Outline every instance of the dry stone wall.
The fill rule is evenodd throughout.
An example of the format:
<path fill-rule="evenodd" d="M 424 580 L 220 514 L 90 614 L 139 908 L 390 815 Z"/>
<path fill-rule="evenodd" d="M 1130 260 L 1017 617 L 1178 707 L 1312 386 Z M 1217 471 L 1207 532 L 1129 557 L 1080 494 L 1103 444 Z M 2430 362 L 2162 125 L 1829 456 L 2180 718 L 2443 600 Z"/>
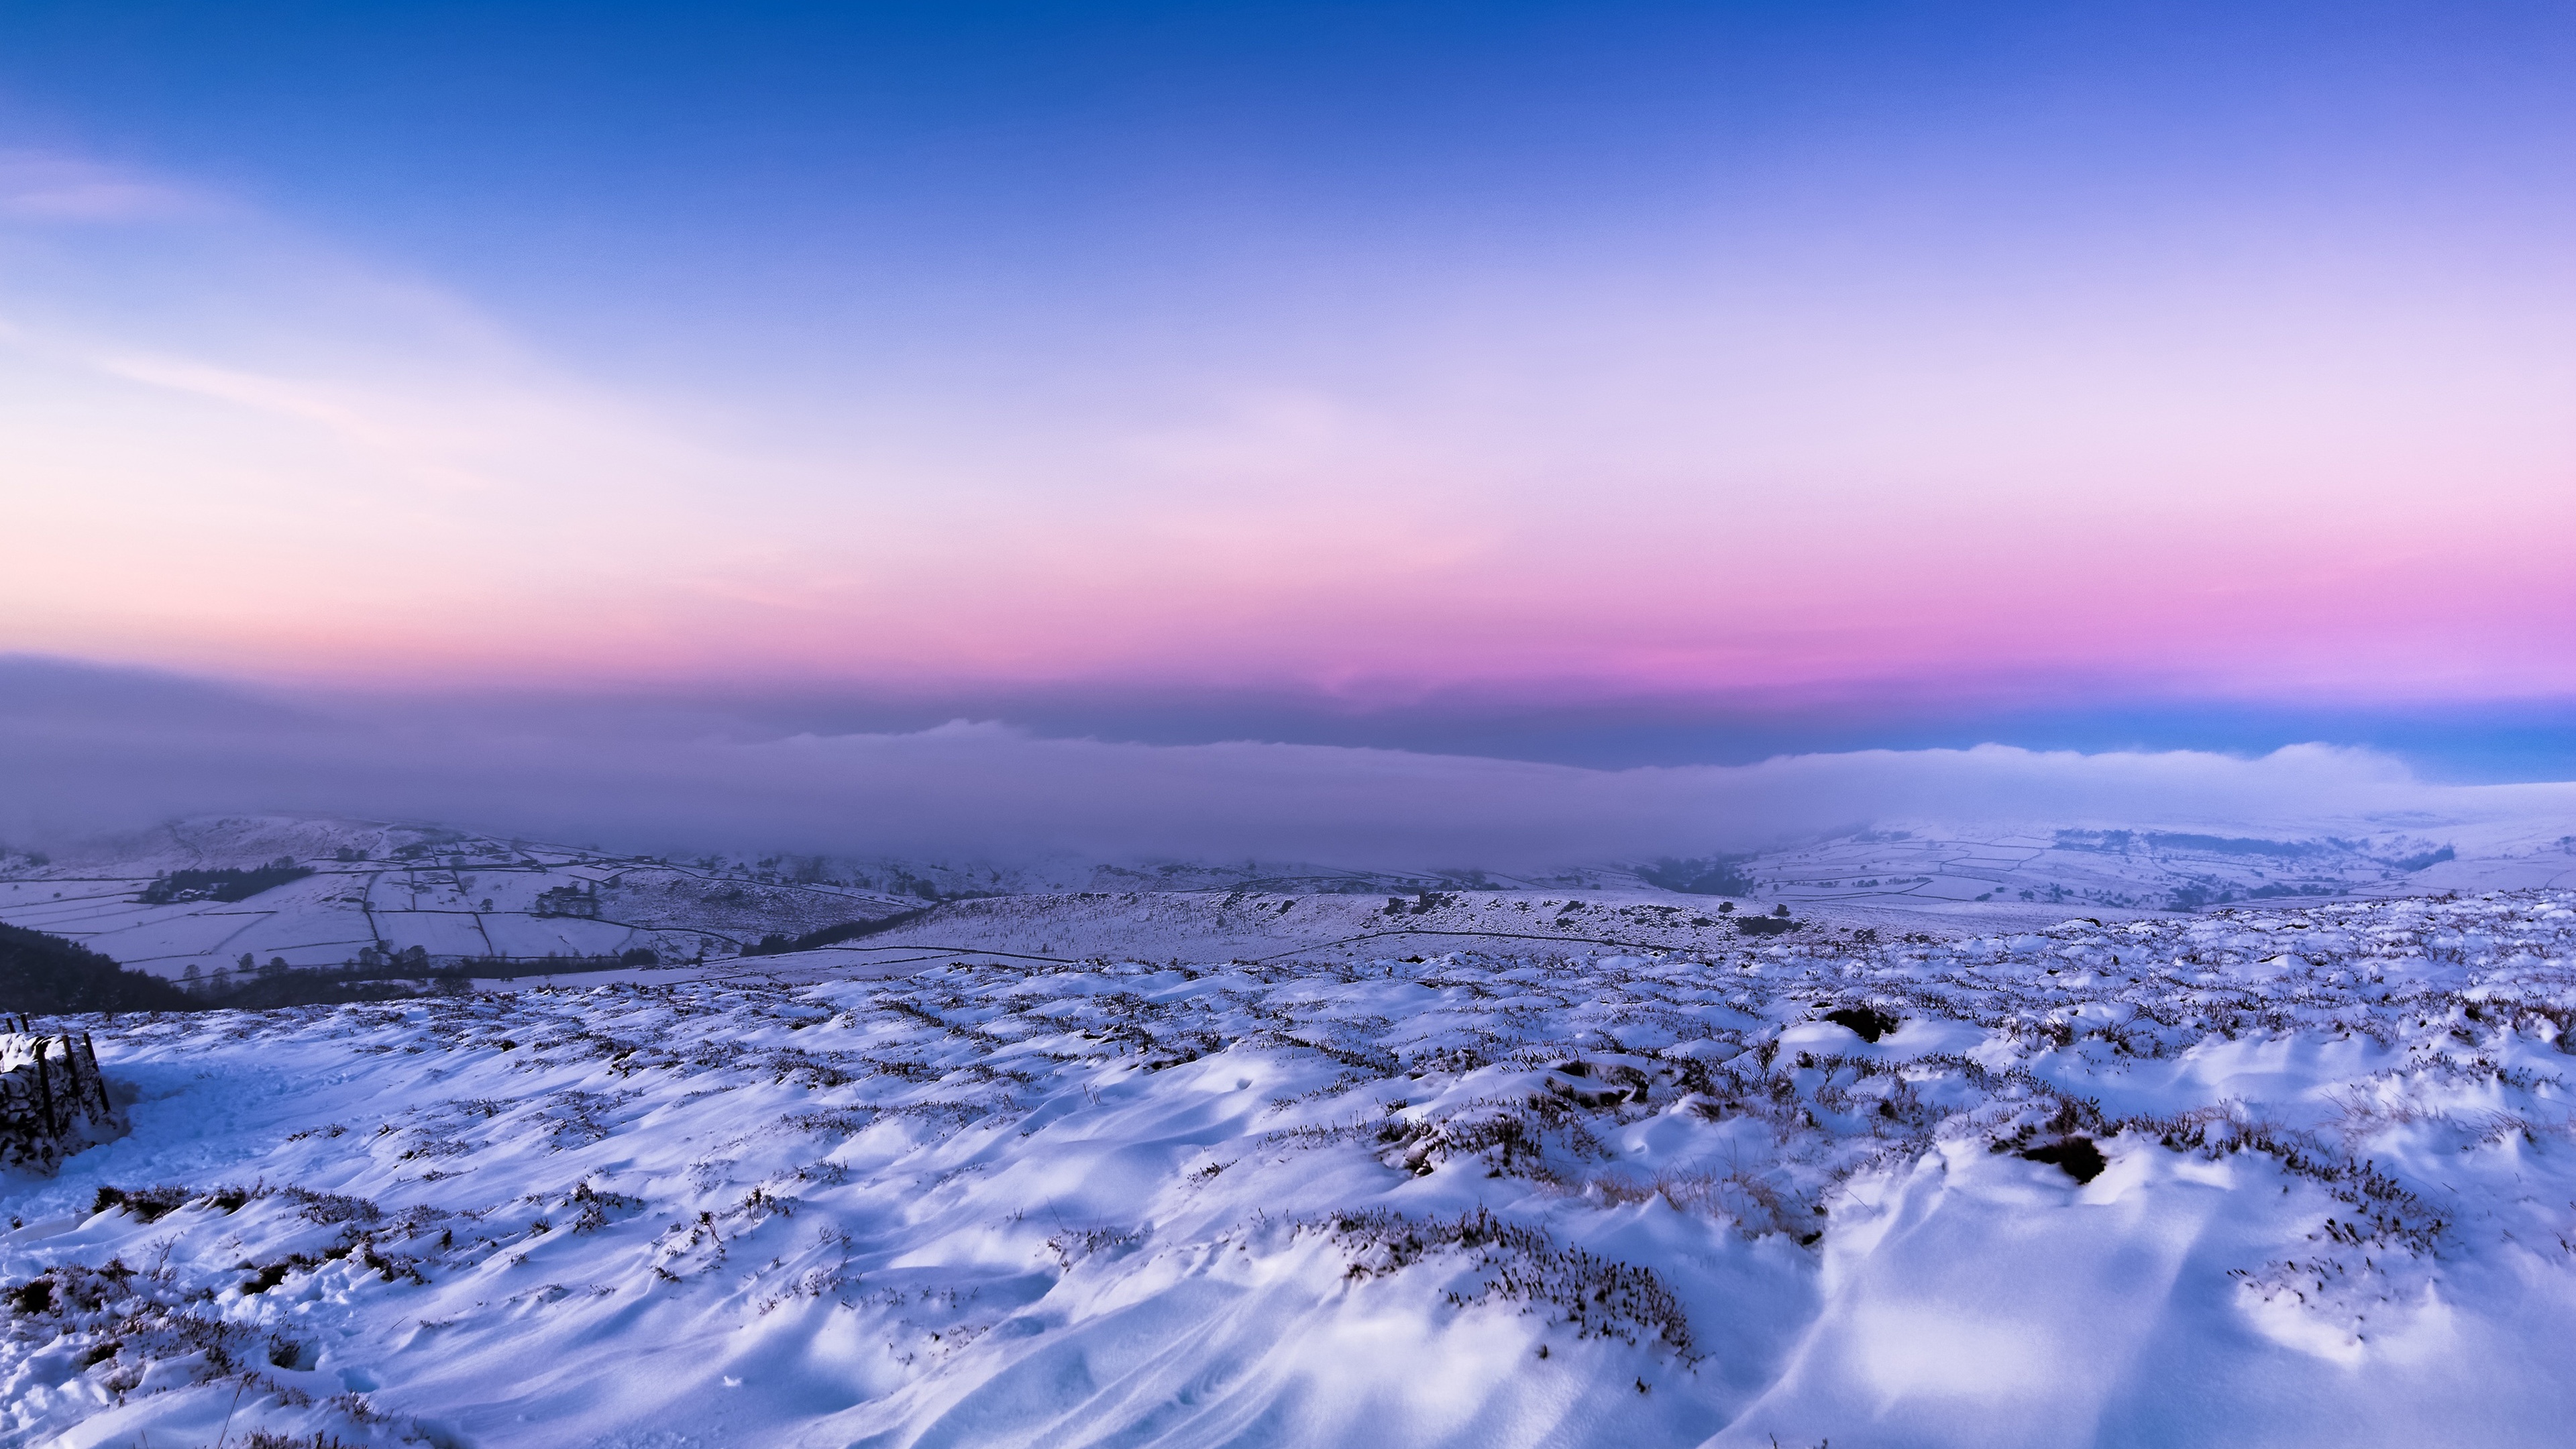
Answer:
<path fill-rule="evenodd" d="M 0 1031 L 0 1166 L 52 1171 L 65 1156 L 122 1131 L 126 1123 L 108 1092 L 89 1033 L 41 1033 L 25 1017 L 0 1023 L 17 1029 Z"/>

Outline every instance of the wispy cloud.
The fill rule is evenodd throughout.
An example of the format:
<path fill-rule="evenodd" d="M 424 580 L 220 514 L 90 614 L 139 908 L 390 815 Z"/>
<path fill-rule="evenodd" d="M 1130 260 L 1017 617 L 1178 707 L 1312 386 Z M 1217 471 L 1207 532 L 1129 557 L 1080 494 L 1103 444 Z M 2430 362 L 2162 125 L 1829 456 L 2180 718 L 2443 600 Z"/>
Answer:
<path fill-rule="evenodd" d="M 242 406 L 286 418 L 315 423 L 371 446 L 384 446 L 396 441 L 391 433 L 368 416 L 363 409 L 329 396 L 326 390 L 311 383 L 231 369 L 184 358 L 144 356 L 118 356 L 99 359 L 98 367 L 108 374 Z"/>
<path fill-rule="evenodd" d="M 209 215 L 222 209 L 215 196 L 157 178 L 62 153 L 0 149 L 0 216 L 43 222 L 76 223 L 130 223 Z"/>
<path fill-rule="evenodd" d="M 462 296 L 340 249 L 257 209 L 62 157 L 19 153 L 0 163 L 0 385 L 0 462 L 28 526 L 54 542 L 0 575 L 0 646 L 100 649 L 132 657 L 225 655 L 290 667 L 401 670 L 513 637 L 527 644 L 584 633 L 595 650 L 602 628 L 513 629 L 504 621 L 558 604 L 591 617 L 658 589 L 759 525 L 725 517 L 722 487 L 758 488 L 760 464 L 702 443 L 671 405 L 652 405 L 579 374 Z M 95 246 L 48 221 L 83 196 L 91 219 L 153 222 Z"/>

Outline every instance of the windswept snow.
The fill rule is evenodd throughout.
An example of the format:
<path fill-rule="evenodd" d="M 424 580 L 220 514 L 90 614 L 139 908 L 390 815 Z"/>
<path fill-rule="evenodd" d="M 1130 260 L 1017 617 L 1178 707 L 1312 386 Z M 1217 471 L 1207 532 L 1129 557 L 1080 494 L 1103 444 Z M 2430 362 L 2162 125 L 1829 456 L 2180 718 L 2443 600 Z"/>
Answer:
<path fill-rule="evenodd" d="M 1696 955 L 1455 954 L 1357 964 L 1060 965 L 960 956 L 896 980 L 606 986 L 376 1006 L 89 1021 L 110 1076 L 134 1090 L 133 1134 L 8 1185 L 0 1444 L 211 1443 L 222 1425 L 464 1445 L 1568 1445 L 2559 1444 L 2576 1401 L 2562 1358 L 2576 1324 L 2576 1126 L 2561 1043 L 2576 1017 L 2576 896 L 2525 893 L 2051 928 L 1977 939 L 1803 934 Z"/>

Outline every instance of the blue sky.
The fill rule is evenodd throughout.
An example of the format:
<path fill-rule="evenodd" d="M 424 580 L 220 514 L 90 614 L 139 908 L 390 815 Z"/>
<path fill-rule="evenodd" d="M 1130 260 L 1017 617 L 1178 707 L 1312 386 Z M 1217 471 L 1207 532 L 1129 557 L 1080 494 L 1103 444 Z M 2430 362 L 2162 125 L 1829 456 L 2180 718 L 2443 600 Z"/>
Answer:
<path fill-rule="evenodd" d="M 2380 744 L 2480 779 L 2576 768 L 2573 447 L 2576 14 L 2535 6 L 306 6 L 12 6 L 0 27 L 0 347 L 24 526 L 68 541 L 0 590 L 0 649 L 333 691 L 740 702 L 760 717 L 878 727 L 971 712 L 1039 728 L 1171 741 L 1239 734 L 1626 764 L 1874 744 Z"/>

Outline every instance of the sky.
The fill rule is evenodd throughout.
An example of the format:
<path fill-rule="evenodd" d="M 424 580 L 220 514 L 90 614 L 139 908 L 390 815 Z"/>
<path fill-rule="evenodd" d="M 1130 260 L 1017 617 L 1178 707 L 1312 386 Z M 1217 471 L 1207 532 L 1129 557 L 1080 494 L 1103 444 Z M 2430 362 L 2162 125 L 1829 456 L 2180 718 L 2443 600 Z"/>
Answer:
<path fill-rule="evenodd" d="M 1629 770 L 1880 749 L 2269 752 L 2307 742 L 2364 749 L 2463 782 L 2576 778 L 2576 90 L 2576 12 L 2549 5 L 10 5 L 0 35 L 0 655 L 540 733 L 649 714 L 737 739 L 920 734 L 956 720 L 1044 737 L 1183 748 L 1242 741 Z"/>

